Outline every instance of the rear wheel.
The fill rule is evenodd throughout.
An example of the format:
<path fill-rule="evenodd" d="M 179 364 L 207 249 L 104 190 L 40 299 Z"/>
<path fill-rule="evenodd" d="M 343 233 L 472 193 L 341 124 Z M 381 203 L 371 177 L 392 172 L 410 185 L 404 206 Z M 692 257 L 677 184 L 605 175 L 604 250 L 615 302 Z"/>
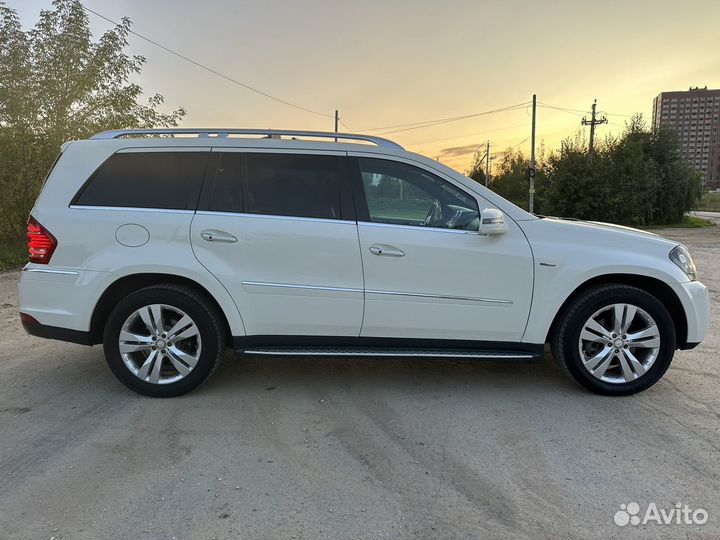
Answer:
<path fill-rule="evenodd" d="M 106 359 L 111 369 L 121 382 L 138 393 L 155 397 L 170 397 L 183 394 L 199 386 L 209 377 L 219 364 L 224 348 L 224 335 L 218 314 L 211 303 L 195 290 L 186 287 L 171 285 L 159 285 L 142 289 L 128 296 L 119 303 L 110 315 L 105 327 L 103 343 Z"/>
<path fill-rule="evenodd" d="M 601 285 L 587 291 L 576 299 L 564 312 L 557 326 L 553 344 L 553 352 L 559 364 L 579 383 L 597 393 L 608 395 L 627 395 L 641 391 L 651 386 L 660 379 L 670 365 L 676 346 L 675 328 L 671 317 L 664 305 L 655 297 L 641 289 L 624 285 Z"/>

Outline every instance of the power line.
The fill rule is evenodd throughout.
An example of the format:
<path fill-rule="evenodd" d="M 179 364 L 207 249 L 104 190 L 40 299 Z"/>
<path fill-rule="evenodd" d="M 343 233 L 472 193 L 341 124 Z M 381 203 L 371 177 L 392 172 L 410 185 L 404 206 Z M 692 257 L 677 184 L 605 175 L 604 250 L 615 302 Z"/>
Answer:
<path fill-rule="evenodd" d="M 528 136 L 515 146 L 510 149 L 510 151 L 514 150 L 516 149 L 527 141 L 530 137 Z"/>
<path fill-rule="evenodd" d="M 538 101 L 538 105 L 542 107 L 553 109 L 571 114 L 578 116 L 586 115 L 588 111 L 584 110 L 569 108 L 565 107 L 561 107 L 550 105 L 546 103 Z M 631 118 L 635 115 L 616 113 L 609 113 L 602 111 L 602 114 L 609 116 L 614 116 Z"/>
<path fill-rule="evenodd" d="M 546 103 L 538 101 L 538 104 L 540 104 L 546 107 L 554 108 L 555 109 L 573 112 L 580 113 L 586 113 L 587 111 L 582 109 L 578 109 L 567 107 L 554 106 Z"/>
<path fill-rule="evenodd" d="M 403 124 L 392 125 L 372 128 L 368 128 L 358 131 L 362 132 L 375 131 L 383 131 L 385 132 L 380 134 L 388 134 L 424 128 L 447 123 L 490 114 L 523 108 L 528 102 L 518 104 L 491 110 L 481 112 L 458 116 L 439 119 Z M 392 130 L 390 131 L 384 131 L 385 130 Z"/>
<path fill-rule="evenodd" d="M 282 99 L 228 76 L 216 70 L 206 66 L 178 52 L 128 28 L 127 32 L 152 44 L 175 56 L 180 58 L 194 65 L 226 80 L 232 83 L 240 86 L 248 90 L 285 105 L 309 113 L 325 117 L 332 118 L 332 115 L 313 110 Z M 81 4 L 81 7 L 86 11 L 117 26 L 121 25 L 113 20 Z"/>
<path fill-rule="evenodd" d="M 554 106 L 538 101 L 538 105 L 542 107 L 556 110 L 577 116 L 581 117 L 587 112 L 580 110 Z"/>
<path fill-rule="evenodd" d="M 426 128 L 467 119 L 507 111 L 521 109 L 526 105 L 524 104 L 520 104 L 518 105 L 512 106 L 476 113 L 432 121 L 420 122 L 413 124 L 408 124 L 409 127 L 405 127 L 401 129 L 396 129 L 388 131 L 383 131 L 379 134 L 387 134 L 403 132 L 418 129 Z M 376 130 L 386 129 L 388 128 L 376 128 Z"/>
<path fill-rule="evenodd" d="M 529 123 L 525 122 L 526 123 L 512 125 L 479 132 L 450 137 L 440 139 L 436 139 L 428 141 L 424 141 L 416 143 L 413 143 L 413 146 L 417 146 L 458 139 L 483 135 L 487 133 L 497 132 L 520 127 L 527 127 Z"/>

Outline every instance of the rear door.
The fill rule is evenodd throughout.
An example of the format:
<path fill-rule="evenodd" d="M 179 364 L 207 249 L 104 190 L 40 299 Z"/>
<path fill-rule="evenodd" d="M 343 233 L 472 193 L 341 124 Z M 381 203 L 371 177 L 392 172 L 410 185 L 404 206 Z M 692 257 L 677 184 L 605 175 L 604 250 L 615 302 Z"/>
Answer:
<path fill-rule="evenodd" d="M 362 336 L 475 340 L 512 342 L 521 340 L 529 312 L 533 283 L 532 253 L 523 232 L 512 220 L 506 217 L 507 232 L 498 236 L 480 236 L 478 213 L 490 203 L 426 169 L 405 161 L 382 159 L 357 154 L 355 181 L 359 233 L 365 278 L 366 300 Z"/>
<path fill-rule="evenodd" d="M 363 279 L 358 238 L 345 152 L 286 152 L 233 149 L 214 149 L 212 163 L 203 186 L 199 207 L 191 226 L 191 242 L 197 259 L 221 281 L 236 303 L 242 315 L 247 335 L 270 335 L 359 336 L 363 312 Z"/>

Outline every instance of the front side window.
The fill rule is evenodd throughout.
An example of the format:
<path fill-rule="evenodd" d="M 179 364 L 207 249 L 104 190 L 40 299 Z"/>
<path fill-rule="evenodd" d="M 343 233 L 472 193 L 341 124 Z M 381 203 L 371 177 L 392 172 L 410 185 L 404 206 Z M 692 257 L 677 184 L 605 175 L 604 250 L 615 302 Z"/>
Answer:
<path fill-rule="evenodd" d="M 389 160 L 366 158 L 358 159 L 370 222 L 455 229 L 478 230 L 479 224 L 479 210 L 475 198 L 429 172 L 414 166 Z"/>
<path fill-rule="evenodd" d="M 114 154 L 95 172 L 75 198 L 73 204 L 85 206 L 95 206 L 170 209 L 195 209 L 208 154 L 204 152 L 129 152 Z"/>

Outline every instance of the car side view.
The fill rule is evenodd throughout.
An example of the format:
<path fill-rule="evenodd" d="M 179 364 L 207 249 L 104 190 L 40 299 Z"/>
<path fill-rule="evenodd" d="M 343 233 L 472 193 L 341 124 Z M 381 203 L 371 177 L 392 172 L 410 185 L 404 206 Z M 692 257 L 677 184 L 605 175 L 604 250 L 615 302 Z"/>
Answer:
<path fill-rule="evenodd" d="M 546 342 L 561 367 L 588 390 L 607 395 L 628 395 L 652 386 L 667 371 L 676 349 L 690 349 L 702 341 L 709 323 L 709 296 L 685 247 L 655 234 L 621 226 L 534 216 L 472 180 L 435 161 L 407 151 L 389 140 L 363 135 L 281 130 L 172 128 L 110 131 L 64 145 L 27 221 L 29 259 L 19 283 L 20 317 L 28 334 L 88 345 L 102 344 L 109 367 L 121 382 L 141 394 L 160 397 L 178 396 L 199 386 L 216 370 L 226 346 L 246 355 L 451 357 L 527 361 L 542 358 Z"/>

